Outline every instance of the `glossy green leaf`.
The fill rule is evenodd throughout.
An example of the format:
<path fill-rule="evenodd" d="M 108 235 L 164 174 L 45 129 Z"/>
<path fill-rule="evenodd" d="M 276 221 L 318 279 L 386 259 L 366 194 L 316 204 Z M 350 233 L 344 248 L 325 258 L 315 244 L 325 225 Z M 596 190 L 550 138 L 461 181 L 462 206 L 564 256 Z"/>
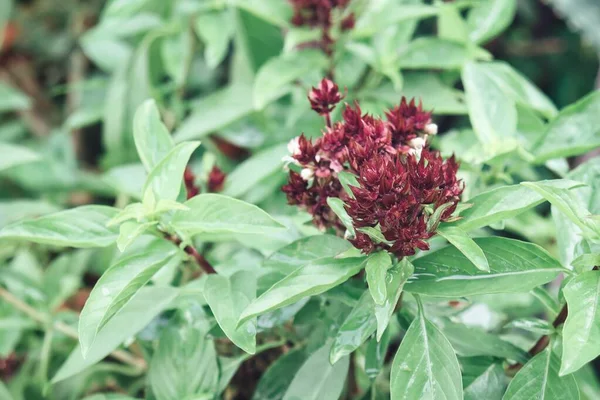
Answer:
<path fill-rule="evenodd" d="M 108 228 L 106 225 L 110 219 L 116 215 L 118 210 L 112 207 L 88 205 L 47 215 L 34 219 L 29 219 L 9 224 L 0 231 L 0 239 L 16 239 L 59 246 L 80 247 L 105 247 L 115 242 L 118 236 L 118 228 L 114 227 Z"/>
<path fill-rule="evenodd" d="M 516 240 L 498 237 L 474 239 L 476 243 L 483 250 L 490 267 L 490 272 L 479 271 L 456 247 L 449 246 L 414 260 L 415 273 L 405 286 L 405 290 L 411 292 L 446 297 L 466 296 L 480 294 L 525 292 L 550 281 L 565 270 L 560 263 L 543 249 L 537 245 Z"/>
<path fill-rule="evenodd" d="M 501 400 L 506 386 L 505 381 L 505 374 L 504 370 L 500 364 L 492 364 L 485 372 L 474 380 L 469 386 L 465 387 L 464 394 L 464 400 Z"/>
<path fill-rule="evenodd" d="M 525 330 L 536 334 L 543 335 L 548 335 L 554 333 L 554 328 L 551 323 L 545 320 L 537 318 L 520 318 L 512 321 L 504 326 L 504 328 L 513 328 Z"/>
<path fill-rule="evenodd" d="M 517 5 L 517 0 L 480 0 L 470 11 L 468 15 L 467 21 L 471 30 L 469 36 L 472 41 L 478 44 L 485 42 L 495 37 L 507 28 L 511 23 L 516 13 Z"/>
<path fill-rule="evenodd" d="M 453 245 L 481 271 L 489 272 L 490 271 L 488 262 L 484 253 L 470 236 L 462 229 L 455 227 L 445 227 L 438 229 L 437 233 L 438 233 Z"/>
<path fill-rule="evenodd" d="M 219 325 L 223 330 L 229 339 L 236 345 L 248 353 L 254 354 L 256 350 L 256 320 L 248 320 L 238 327 L 237 322 L 242 312 L 256 297 L 256 277 L 254 273 L 246 271 L 240 271 L 228 278 L 214 274 L 208 277 L 205 284 L 204 295 Z"/>
<path fill-rule="evenodd" d="M 369 290 L 376 305 L 381 305 L 385 302 L 387 297 L 386 280 L 386 276 L 388 269 L 390 269 L 392 265 L 390 254 L 384 251 L 380 251 L 368 257 L 365 269 Z"/>
<path fill-rule="evenodd" d="M 13 166 L 25 164 L 37 161 L 41 158 L 39 154 L 31 150 L 26 147 L 9 143 L 4 143 L 0 142 L 0 153 L 2 156 L 0 159 L 0 171 L 13 167 Z"/>
<path fill-rule="evenodd" d="M 534 148 L 534 153 L 537 162 L 541 163 L 554 158 L 563 157 L 567 157 L 584 153 L 590 150 L 600 147 L 600 129 L 598 129 L 600 122 L 600 91 L 594 91 L 594 92 L 575 103 L 563 109 L 559 114 L 550 124 L 544 136 Z"/>
<path fill-rule="evenodd" d="M 531 359 L 514 377 L 510 383 L 502 400 L 519 400 L 540 399 L 538 400 L 568 399 L 579 400 L 579 393 L 577 384 L 573 376 L 559 377 L 560 358 L 556 356 L 549 347 Z"/>
<path fill-rule="evenodd" d="M 463 391 L 459 364 L 451 344 L 437 327 L 425 318 L 421 304 L 419 302 L 419 313 L 410 326 L 399 347 L 392 364 L 390 383 L 391 399 L 439 399 L 450 400 L 463 398 Z"/>
<path fill-rule="evenodd" d="M 350 217 L 345 209 L 343 200 L 333 197 L 327 197 L 327 203 L 331 209 L 336 215 L 340 220 L 346 229 L 349 234 L 349 238 L 355 238 L 355 230 L 353 224 L 352 218 Z"/>
<path fill-rule="evenodd" d="M 364 258 L 353 258 L 335 259 L 329 258 L 327 259 L 320 259 L 309 263 L 299 268 L 275 284 L 248 306 L 241 315 L 239 323 L 242 323 L 261 314 L 292 304 L 305 297 L 317 295 L 341 284 L 360 271 L 363 267 Z"/>
<path fill-rule="evenodd" d="M 145 327 L 174 300 L 178 293 L 176 288 L 163 286 L 163 287 L 144 287 L 125 305 L 121 311 L 114 316 L 98 334 L 94 343 L 87 353 L 87 357 L 84 360 L 79 344 L 74 348 L 67 360 L 59 369 L 52 379 L 53 384 L 66 379 L 81 372 L 105 358 L 111 352 L 124 342 L 136 334 Z"/>
<path fill-rule="evenodd" d="M 309 357 L 296 374 L 282 400 L 307 400 L 338 399 L 343 390 L 349 364 L 349 357 L 344 357 L 332 366 L 329 361 L 329 345 L 325 345 L 319 349 Z"/>
<path fill-rule="evenodd" d="M 144 186 L 144 193 L 151 187 L 157 200 L 176 200 L 182 187 L 184 171 L 192 154 L 201 143 L 197 141 L 182 143 L 176 146 L 156 164 L 150 172 Z"/>
<path fill-rule="evenodd" d="M 280 249 L 264 260 L 263 266 L 280 269 L 287 273 L 290 273 L 300 267 L 310 262 L 323 258 L 332 258 L 344 252 L 352 247 L 348 241 L 336 236 L 326 234 L 311 236 L 299 239 Z"/>
<path fill-rule="evenodd" d="M 468 61 L 469 55 L 466 46 L 458 42 L 436 38 L 422 37 L 412 41 L 404 48 L 400 52 L 398 60 L 399 67 L 403 69 L 459 69 Z"/>
<path fill-rule="evenodd" d="M 386 278 L 386 297 L 384 303 L 380 305 L 375 304 L 375 315 L 377 322 L 377 341 L 381 340 L 383 334 L 388 326 L 406 282 L 410 278 L 414 271 L 414 266 L 405 256 L 396 266 L 388 271 Z"/>
<path fill-rule="evenodd" d="M 547 200 L 570 220 L 581 228 L 584 233 L 593 236 L 600 236 L 600 222 L 596 221 L 591 218 L 591 214 L 582 203 L 575 193 L 567 189 L 553 187 L 542 182 L 522 182 L 521 184 L 537 192 Z"/>
<path fill-rule="evenodd" d="M 85 358 L 101 330 L 115 315 L 119 313 L 144 285 L 163 267 L 171 262 L 179 262 L 174 258 L 178 253 L 178 249 L 165 241 L 164 246 L 159 246 L 151 251 L 125 258 L 112 265 L 101 277 L 94 287 L 81 313 L 78 330 L 82 353 Z"/>
<path fill-rule="evenodd" d="M 177 211 L 170 222 L 174 228 L 191 236 L 202 233 L 233 233 L 248 234 L 277 233 L 282 231 L 283 226 L 258 207 L 254 205 L 224 195 L 207 193 L 196 196 L 184 203 L 189 209 L 188 211 Z"/>
<path fill-rule="evenodd" d="M 452 40 L 461 43 L 466 43 L 468 40 L 468 30 L 466 22 L 462 17 L 458 8 L 451 4 L 441 4 L 438 16 L 438 37 L 448 40 Z"/>
<path fill-rule="evenodd" d="M 139 156 L 147 172 L 152 171 L 155 166 L 173 149 L 174 143 L 165 125 L 162 123 L 158 109 L 154 100 L 146 100 L 137 110 L 134 117 L 133 128 L 135 145 Z"/>
<path fill-rule="evenodd" d="M 563 289 L 563 293 L 567 302 L 569 312 L 563 328 L 562 364 L 560 370 L 560 375 L 563 376 L 575 372 L 584 365 L 597 357 L 600 353 L 600 271 L 593 270 L 583 273 L 571 279 Z"/>
<path fill-rule="evenodd" d="M 487 64 L 482 63 L 468 62 L 462 70 L 462 80 L 465 90 L 470 120 L 474 130 L 481 143 L 488 146 L 486 149 L 503 139 L 515 135 L 517 126 L 517 111 L 515 101 L 506 95 L 501 85 L 492 77 Z"/>
<path fill-rule="evenodd" d="M 321 51 L 313 50 L 305 50 L 303 51 L 283 54 L 268 61 L 259 71 L 256 77 L 253 91 L 254 95 L 254 105 L 256 109 L 262 109 L 269 103 L 279 98 L 289 90 L 289 84 L 312 71 L 317 71 L 327 66 L 327 59 Z"/>
<path fill-rule="evenodd" d="M 278 358 L 267 370 L 262 376 L 251 399 L 254 400 L 281 400 L 294 377 L 302 366 L 306 359 L 305 350 L 296 348 Z"/>
<path fill-rule="evenodd" d="M 279 0 L 233 0 L 232 3 L 241 8 L 270 23 L 280 27 L 289 27 L 290 23 L 289 22 L 292 16 L 292 10 L 291 5 L 284 2 L 280 2 Z"/>
<path fill-rule="evenodd" d="M 31 103 L 30 99 L 22 92 L 0 81 L 0 113 L 5 112 L 26 109 L 30 107 Z"/>
<path fill-rule="evenodd" d="M 333 365 L 343 357 L 352 353 L 360 346 L 375 332 L 377 323 L 375 316 L 373 312 L 374 306 L 373 300 L 369 292 L 365 291 L 354 308 L 353 308 L 340 327 L 334 339 L 330 352 L 330 361 Z"/>
<path fill-rule="evenodd" d="M 185 322 L 182 327 L 172 326 L 167 327 L 160 336 L 158 347 L 151 360 L 148 375 L 149 384 L 157 400 L 169 400 L 190 399 L 209 394 L 215 393 L 217 389 L 219 372 L 216 352 L 213 342 L 206 337 L 206 333 L 203 329 Z"/>
<path fill-rule="evenodd" d="M 205 97 L 193 104 L 191 114 L 185 119 L 174 133 L 174 138 L 176 142 L 193 139 L 199 139 L 238 120 L 243 117 L 251 114 L 254 110 L 252 102 L 252 87 L 246 84 L 235 84 L 216 91 Z"/>
<path fill-rule="evenodd" d="M 469 231 L 499 222 L 503 220 L 517 216 L 527 210 L 540 204 L 544 201 L 544 197 L 532 190 L 520 185 L 512 185 L 497 188 L 484 192 L 472 198 L 468 201 L 472 206 L 466 210 L 462 211 L 460 215 L 461 219 L 455 224 L 465 231 Z M 556 180 L 542 181 L 544 184 L 559 188 L 573 188 L 579 186 L 579 183 L 565 179 Z"/>

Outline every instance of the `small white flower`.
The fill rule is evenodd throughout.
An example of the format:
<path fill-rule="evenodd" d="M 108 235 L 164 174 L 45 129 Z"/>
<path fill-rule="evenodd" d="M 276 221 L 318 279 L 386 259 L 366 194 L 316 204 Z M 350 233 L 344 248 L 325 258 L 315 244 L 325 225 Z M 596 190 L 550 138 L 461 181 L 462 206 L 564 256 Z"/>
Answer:
<path fill-rule="evenodd" d="M 314 172 L 312 169 L 308 168 L 303 168 L 305 169 L 302 169 L 300 174 L 303 180 L 307 181 L 313 178 L 314 174 Z"/>
<path fill-rule="evenodd" d="M 411 148 L 415 150 L 419 150 L 419 152 L 425 146 L 426 140 L 426 139 L 421 137 L 417 137 L 412 139 L 408 141 L 408 143 Z"/>
<path fill-rule="evenodd" d="M 424 129 L 424 132 L 429 135 L 436 135 L 438 132 L 438 126 L 434 123 L 430 123 L 426 125 Z"/>
<path fill-rule="evenodd" d="M 287 148 L 290 154 L 294 156 L 300 154 L 301 152 L 299 144 L 299 137 L 295 137 L 288 142 Z"/>

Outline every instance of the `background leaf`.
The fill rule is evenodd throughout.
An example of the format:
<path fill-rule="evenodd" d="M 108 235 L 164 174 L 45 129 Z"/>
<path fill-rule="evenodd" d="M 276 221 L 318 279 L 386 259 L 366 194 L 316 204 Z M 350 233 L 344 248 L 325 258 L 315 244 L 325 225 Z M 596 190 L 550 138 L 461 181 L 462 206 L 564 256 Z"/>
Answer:
<path fill-rule="evenodd" d="M 118 213 L 118 209 L 104 206 L 88 205 L 47 215 L 34 219 L 19 221 L 6 226 L 0 232 L 0 239 L 17 239 L 40 243 L 60 246 L 79 247 L 102 247 L 110 245 L 116 241 L 118 234 L 116 227 L 106 227 L 107 222 Z"/>

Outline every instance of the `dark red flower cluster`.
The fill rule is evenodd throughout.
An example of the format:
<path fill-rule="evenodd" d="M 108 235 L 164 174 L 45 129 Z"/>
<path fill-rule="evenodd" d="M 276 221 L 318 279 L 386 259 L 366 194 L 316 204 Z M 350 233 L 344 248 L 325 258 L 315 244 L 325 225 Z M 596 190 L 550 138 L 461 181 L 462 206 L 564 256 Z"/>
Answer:
<path fill-rule="evenodd" d="M 321 44 L 323 49 L 327 54 L 331 54 L 331 47 L 334 41 L 331 35 L 331 29 L 333 25 L 333 13 L 335 9 L 343 10 L 348 4 L 350 0 L 290 0 L 294 11 L 294 14 L 291 21 L 295 26 L 304 26 L 317 27 L 321 28 L 322 32 Z M 340 25 L 340 30 L 349 30 L 353 28 L 355 23 L 354 15 L 351 13 L 341 20 Z"/>
<path fill-rule="evenodd" d="M 214 165 L 208 175 L 206 184 L 208 191 L 212 193 L 216 192 L 220 192 L 223 188 L 224 183 L 226 178 L 226 175 L 218 166 Z M 186 190 L 186 194 L 187 200 L 199 194 L 200 192 L 200 187 L 195 184 L 196 177 L 190 167 L 186 167 L 183 178 Z"/>
<path fill-rule="evenodd" d="M 338 197 L 345 201 L 348 214 L 352 219 L 357 235 L 350 242 L 367 254 L 377 249 L 384 249 L 400 257 L 414 254 L 417 248 L 424 250 L 428 248 L 427 240 L 434 234 L 439 221 L 447 221 L 455 210 L 463 188 L 456 176 L 458 165 L 453 157 L 444 161 L 439 152 L 429 149 L 426 138 L 437 133 L 437 126 L 431 122 L 431 113 L 422 110 L 422 105 L 402 98 L 401 103 L 387 112 L 385 120 L 362 113 L 359 104 L 347 105 L 342 114 L 343 120 L 325 128 L 324 135 L 312 141 L 302 135 L 289 143 L 291 155 L 287 160 L 299 167 L 299 172 L 291 170 L 288 184 L 283 187 L 290 204 L 297 205 L 309 212 L 317 226 L 323 229 L 331 227 L 341 234 L 346 229 L 327 204 L 327 197 Z M 313 109 L 328 118 L 330 113 L 341 98 L 336 85 L 325 80 L 308 95 Z M 355 175 L 360 186 L 352 187 L 352 196 L 345 192 L 338 176 L 343 171 Z"/>

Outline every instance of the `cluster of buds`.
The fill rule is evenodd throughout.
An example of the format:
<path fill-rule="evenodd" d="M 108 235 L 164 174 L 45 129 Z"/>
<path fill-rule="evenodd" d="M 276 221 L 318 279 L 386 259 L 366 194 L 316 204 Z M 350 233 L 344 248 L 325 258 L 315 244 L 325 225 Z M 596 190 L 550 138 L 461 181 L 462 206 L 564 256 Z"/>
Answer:
<path fill-rule="evenodd" d="M 331 30 L 333 26 L 333 14 L 336 9 L 342 11 L 348 4 L 350 0 L 290 0 L 294 11 L 292 19 L 292 23 L 297 26 L 307 26 L 320 28 L 322 32 L 321 43 L 321 47 L 327 54 L 331 54 L 334 41 L 331 35 Z M 340 21 L 340 29 L 343 31 L 352 29 L 355 23 L 354 14 L 351 13 Z"/>
<path fill-rule="evenodd" d="M 423 110 L 422 105 L 402 98 L 400 104 L 387 112 L 385 119 L 363 114 L 358 103 L 346 106 L 342 114 L 342 121 L 331 124 L 330 113 L 342 99 L 336 84 L 324 79 L 318 87 L 312 89 L 309 98 L 313 110 L 324 116 L 327 124 L 322 136 L 313 141 L 302 135 L 289 143 L 290 156 L 286 157 L 287 163 L 297 166 L 289 172 L 289 182 L 283 188 L 290 204 L 298 206 L 310 213 L 316 226 L 322 229 L 332 228 L 341 234 L 346 233 L 343 224 L 327 204 L 327 197 L 336 197 L 344 200 L 348 214 L 352 220 L 357 235 L 349 240 L 366 254 L 383 248 L 399 257 L 415 254 L 415 249 L 428 249 L 427 239 L 434 235 L 438 222 L 450 220 L 464 188 L 456 176 L 458 164 L 453 157 L 444 161 L 439 153 L 428 147 L 428 136 L 437 134 L 437 126 L 431 122 L 431 113 Z M 351 187 L 351 194 L 345 191 L 338 176 L 343 172 L 355 175 L 359 185 Z M 373 230 L 379 231 L 382 235 L 374 235 Z"/>
<path fill-rule="evenodd" d="M 214 165 L 208 175 L 207 181 L 206 183 L 208 191 L 212 193 L 219 192 L 223 189 L 223 187 L 226 177 L 225 173 L 221 170 L 218 166 Z M 186 194 L 187 200 L 199 194 L 200 192 L 200 187 L 195 184 L 196 177 L 190 167 L 186 167 L 183 178 L 186 190 Z"/>

